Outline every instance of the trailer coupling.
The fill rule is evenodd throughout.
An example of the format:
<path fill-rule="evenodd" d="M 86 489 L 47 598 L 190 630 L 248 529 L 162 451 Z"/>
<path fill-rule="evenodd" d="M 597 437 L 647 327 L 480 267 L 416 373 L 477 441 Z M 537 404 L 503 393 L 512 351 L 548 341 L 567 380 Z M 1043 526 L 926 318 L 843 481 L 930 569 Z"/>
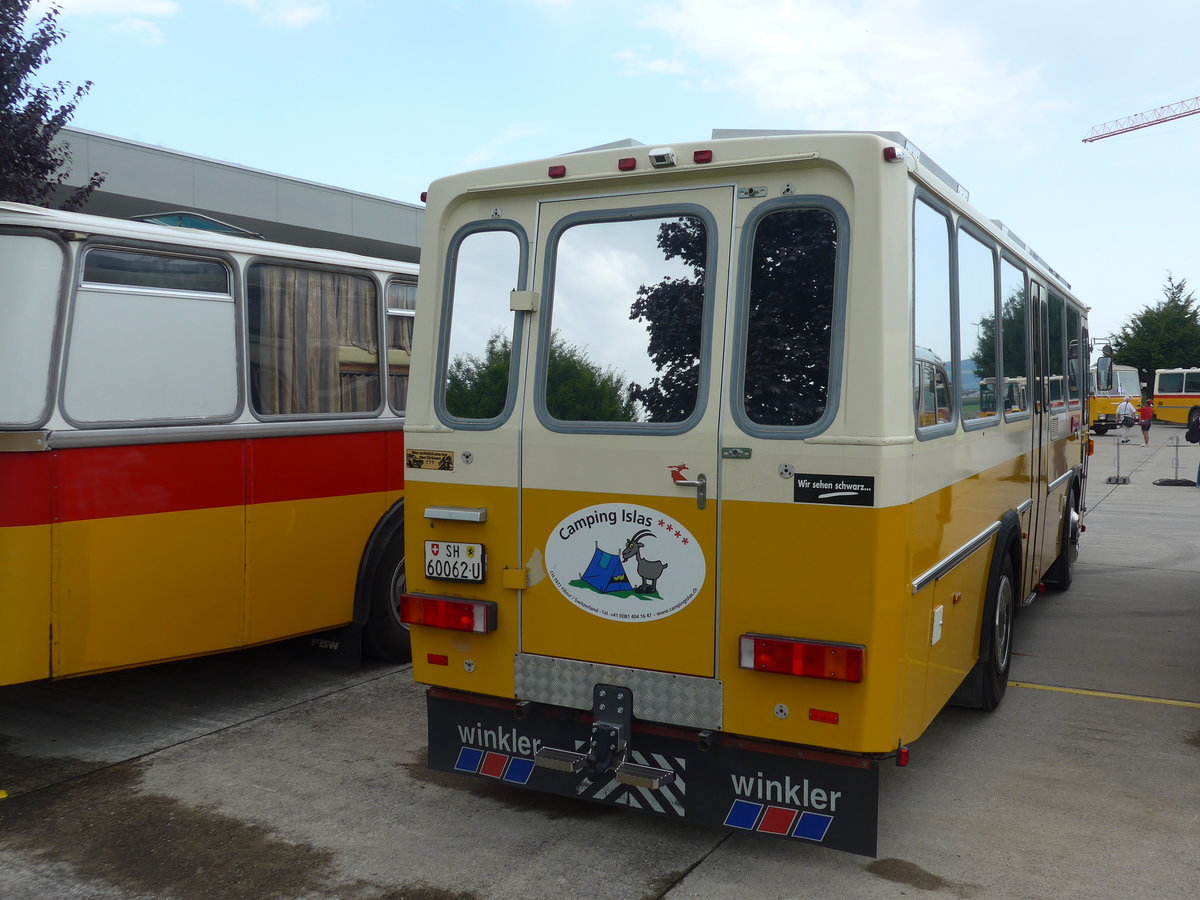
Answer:
<path fill-rule="evenodd" d="M 611 771 L 616 780 L 622 784 L 656 790 L 671 784 L 676 774 L 671 770 L 633 763 L 629 759 L 632 724 L 633 692 L 627 687 L 599 684 L 593 688 L 593 722 L 587 747 L 576 751 L 542 746 L 534 755 L 534 766 L 574 774 L 583 773 L 593 777 Z"/>

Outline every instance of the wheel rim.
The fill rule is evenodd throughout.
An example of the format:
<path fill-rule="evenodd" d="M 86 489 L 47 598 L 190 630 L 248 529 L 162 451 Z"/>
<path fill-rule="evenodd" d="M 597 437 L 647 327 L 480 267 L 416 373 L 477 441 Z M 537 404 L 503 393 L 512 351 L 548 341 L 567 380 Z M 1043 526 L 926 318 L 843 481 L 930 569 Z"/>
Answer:
<path fill-rule="evenodd" d="M 395 623 L 407 630 L 411 627 L 400 619 L 400 598 L 407 590 L 406 567 L 403 558 L 397 565 L 393 572 L 389 587 L 389 596 L 391 600 L 388 607 L 394 619 Z"/>
<path fill-rule="evenodd" d="M 1014 605 L 1012 581 L 1006 576 L 1001 576 L 998 586 L 993 636 L 993 663 L 997 673 L 1001 673 L 1007 669 L 1010 652 Z"/>

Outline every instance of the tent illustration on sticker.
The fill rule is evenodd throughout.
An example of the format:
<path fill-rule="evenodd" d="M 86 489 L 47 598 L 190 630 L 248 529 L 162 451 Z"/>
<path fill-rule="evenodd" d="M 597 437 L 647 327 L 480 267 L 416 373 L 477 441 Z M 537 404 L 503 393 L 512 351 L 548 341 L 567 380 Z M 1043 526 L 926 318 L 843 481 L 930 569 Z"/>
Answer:
<path fill-rule="evenodd" d="M 619 554 L 607 553 L 599 548 L 597 542 L 591 561 L 580 579 L 594 590 L 602 593 L 629 592 L 632 588 Z"/>

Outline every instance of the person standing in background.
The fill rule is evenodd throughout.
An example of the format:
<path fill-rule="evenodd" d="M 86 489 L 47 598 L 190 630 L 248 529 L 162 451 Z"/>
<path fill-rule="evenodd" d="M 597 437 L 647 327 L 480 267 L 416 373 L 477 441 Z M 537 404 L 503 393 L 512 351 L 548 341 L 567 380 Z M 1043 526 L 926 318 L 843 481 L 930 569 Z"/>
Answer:
<path fill-rule="evenodd" d="M 1122 428 L 1122 436 L 1120 443 L 1130 443 L 1133 427 L 1137 420 L 1138 412 L 1132 403 L 1131 397 L 1126 395 L 1116 410 L 1118 421 Z"/>
<path fill-rule="evenodd" d="M 1149 446 L 1149 436 L 1153 415 L 1153 403 L 1148 401 L 1143 403 L 1139 411 L 1139 420 L 1145 448 Z"/>

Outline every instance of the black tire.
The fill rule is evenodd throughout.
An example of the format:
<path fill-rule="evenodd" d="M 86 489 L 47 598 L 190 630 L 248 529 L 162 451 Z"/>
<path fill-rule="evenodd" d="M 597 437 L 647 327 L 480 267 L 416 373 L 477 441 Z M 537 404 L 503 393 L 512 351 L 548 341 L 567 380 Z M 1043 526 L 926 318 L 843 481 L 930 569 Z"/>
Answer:
<path fill-rule="evenodd" d="M 1187 420 L 1187 426 L 1188 430 L 1195 430 L 1198 426 L 1197 422 L 1200 422 L 1200 408 L 1192 408 L 1189 412 Z"/>
<path fill-rule="evenodd" d="M 1073 582 L 1073 574 L 1079 551 L 1080 520 L 1078 492 L 1072 487 L 1063 518 L 1060 540 L 1060 553 L 1047 572 L 1043 580 L 1049 587 L 1059 592 L 1068 590 Z"/>
<path fill-rule="evenodd" d="M 951 704 L 990 711 L 998 706 L 1006 691 L 1011 663 L 1013 625 L 1018 590 L 1011 558 L 1006 549 L 999 567 L 989 586 L 984 609 L 984 622 L 981 634 L 979 658 L 951 699 Z"/>
<path fill-rule="evenodd" d="M 365 653 L 375 658 L 395 663 L 406 662 L 411 659 L 410 635 L 408 626 L 399 620 L 399 597 L 406 589 L 406 575 L 402 527 L 386 545 L 377 564 L 374 568 L 372 582 L 368 585 L 369 611 L 363 634 Z"/>
<path fill-rule="evenodd" d="M 1109 429 L 1107 425 L 1096 425 L 1098 426 L 1093 426 L 1092 430 L 1098 435 L 1102 435 L 1106 434 Z"/>

